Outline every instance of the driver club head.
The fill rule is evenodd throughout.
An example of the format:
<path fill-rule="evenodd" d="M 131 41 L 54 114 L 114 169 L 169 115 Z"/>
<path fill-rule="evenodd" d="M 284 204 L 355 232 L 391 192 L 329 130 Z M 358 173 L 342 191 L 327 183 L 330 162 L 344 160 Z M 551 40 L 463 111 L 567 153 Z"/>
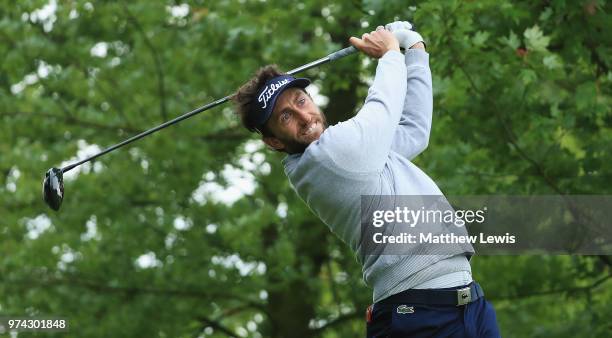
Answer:
<path fill-rule="evenodd" d="M 49 207 L 56 211 L 60 209 L 61 204 L 63 200 L 64 193 L 63 174 L 63 170 L 56 168 L 51 168 L 46 172 L 44 181 L 43 186 L 43 196 L 44 200 Z"/>

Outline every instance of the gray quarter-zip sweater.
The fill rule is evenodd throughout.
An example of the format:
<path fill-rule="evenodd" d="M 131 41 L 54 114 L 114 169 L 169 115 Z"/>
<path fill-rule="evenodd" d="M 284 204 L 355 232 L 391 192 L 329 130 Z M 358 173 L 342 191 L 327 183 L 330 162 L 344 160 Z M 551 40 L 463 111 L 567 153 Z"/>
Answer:
<path fill-rule="evenodd" d="M 431 178 L 410 161 L 427 147 L 432 118 L 432 98 L 431 75 L 428 63 L 429 53 L 418 49 L 408 49 L 404 55 L 396 51 L 388 51 L 378 62 L 375 77 L 363 106 L 353 118 L 329 127 L 323 132 L 318 140 L 310 144 L 303 153 L 289 155 L 283 161 L 285 172 L 293 188 L 318 217 L 355 252 L 359 251 L 360 233 L 360 203 L 362 195 L 443 195 Z M 423 285 L 427 288 L 462 285 L 471 282 L 471 269 L 463 250 L 458 249 L 455 254 L 437 253 L 432 250 L 431 254 L 403 255 L 357 256 L 363 268 L 364 281 L 374 289 L 373 298 L 375 302 L 401 291 Z M 451 285 L 444 281 L 444 276 L 452 276 Z"/>

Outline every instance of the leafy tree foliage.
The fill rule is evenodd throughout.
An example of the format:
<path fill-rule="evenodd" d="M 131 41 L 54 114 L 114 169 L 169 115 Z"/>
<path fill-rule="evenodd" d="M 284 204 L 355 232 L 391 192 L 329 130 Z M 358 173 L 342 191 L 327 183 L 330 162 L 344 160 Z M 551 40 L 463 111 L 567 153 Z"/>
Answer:
<path fill-rule="evenodd" d="M 114 143 L 233 91 L 261 65 L 275 63 L 288 70 L 345 46 L 349 38 L 396 19 L 411 20 L 426 39 L 434 78 L 434 127 L 428 150 L 415 160 L 449 194 L 610 194 L 612 56 L 610 5 L 604 0 L 518 2 L 506 0 L 458 1 L 253 1 L 54 1 L 26 0 L 0 2 L 0 235 L 0 315 L 52 315 L 68 317 L 71 330 L 56 337 L 344 337 L 364 335 L 363 312 L 372 295 L 361 279 L 360 269 L 352 255 L 289 189 L 280 164 L 281 155 L 267 150 L 251 135 L 242 131 L 229 106 L 211 111 L 86 165 L 66 178 L 66 198 L 60 212 L 51 212 L 40 199 L 40 187 L 44 170 Z M 496 306 L 503 335 L 509 337 L 609 337 L 611 301 L 610 256 L 477 256 L 472 260 L 474 273 Z M 351 117 L 364 97 L 376 63 L 359 55 L 308 72 L 325 98 L 324 109 L 333 123 Z"/>

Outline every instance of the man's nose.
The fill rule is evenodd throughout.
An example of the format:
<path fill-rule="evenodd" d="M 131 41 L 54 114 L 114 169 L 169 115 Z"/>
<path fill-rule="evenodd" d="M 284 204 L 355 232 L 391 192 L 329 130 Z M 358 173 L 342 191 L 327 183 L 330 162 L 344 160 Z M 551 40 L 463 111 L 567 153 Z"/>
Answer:
<path fill-rule="evenodd" d="M 304 110 L 298 109 L 296 111 L 296 116 L 302 125 L 303 123 L 304 125 L 309 123 L 311 118 L 309 113 Z"/>

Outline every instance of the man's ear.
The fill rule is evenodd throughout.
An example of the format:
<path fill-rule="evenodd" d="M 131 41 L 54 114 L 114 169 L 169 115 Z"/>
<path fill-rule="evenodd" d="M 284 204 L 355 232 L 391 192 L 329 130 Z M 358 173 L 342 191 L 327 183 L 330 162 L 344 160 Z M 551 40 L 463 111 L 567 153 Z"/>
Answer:
<path fill-rule="evenodd" d="M 264 136 L 263 139 L 264 143 L 275 150 L 280 151 L 282 151 L 285 147 L 285 145 L 280 140 L 275 137 L 271 136 Z"/>

